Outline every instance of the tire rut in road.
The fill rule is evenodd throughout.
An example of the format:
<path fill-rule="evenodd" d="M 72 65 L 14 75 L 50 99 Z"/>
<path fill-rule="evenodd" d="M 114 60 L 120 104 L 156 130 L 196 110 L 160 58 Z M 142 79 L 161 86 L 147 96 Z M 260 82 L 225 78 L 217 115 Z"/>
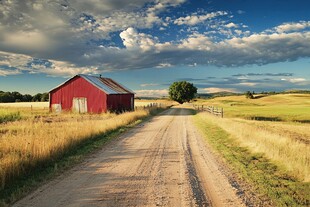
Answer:
<path fill-rule="evenodd" d="M 190 186 L 192 190 L 193 195 L 197 205 L 200 207 L 211 206 L 204 192 L 203 188 L 199 179 L 198 174 L 194 165 L 194 161 L 192 156 L 192 152 L 189 144 L 187 139 L 186 145 L 187 151 L 185 155 L 187 169 L 189 173 L 189 178 Z"/>

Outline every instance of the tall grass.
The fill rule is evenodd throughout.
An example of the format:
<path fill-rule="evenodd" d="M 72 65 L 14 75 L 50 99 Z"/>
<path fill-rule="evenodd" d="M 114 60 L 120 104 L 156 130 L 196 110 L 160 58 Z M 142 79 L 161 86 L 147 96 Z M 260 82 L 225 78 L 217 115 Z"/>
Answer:
<path fill-rule="evenodd" d="M 120 127 L 134 122 L 146 116 L 150 113 L 150 110 L 139 110 L 132 112 L 127 112 L 119 115 L 111 114 L 102 115 L 94 119 L 90 118 L 84 120 L 82 115 L 75 119 L 55 121 L 48 121 L 44 119 L 35 119 L 22 120 L 17 123 L 9 123 L 0 125 L 0 189 L 4 189 L 6 187 L 16 178 L 21 177 L 25 174 L 29 173 L 34 168 L 43 166 L 56 160 L 63 156 L 67 151 L 83 143 L 84 141 L 116 129 Z"/>
<path fill-rule="evenodd" d="M 309 206 L 310 199 L 309 192 L 310 182 L 303 182 L 292 176 L 283 170 L 283 168 L 279 167 L 279 163 L 273 160 L 267 159 L 264 153 L 255 153 L 248 147 L 241 146 L 242 142 L 233 135 L 223 129 L 219 126 L 217 124 L 221 119 L 215 121 L 211 121 L 203 114 L 199 114 L 194 117 L 196 125 L 200 128 L 206 139 L 212 148 L 223 157 L 232 170 L 237 173 L 239 178 L 248 184 L 241 182 L 242 187 L 248 195 L 252 198 L 251 191 L 255 193 L 254 201 L 253 203 L 258 206 Z"/>
<path fill-rule="evenodd" d="M 0 124 L 2 123 L 14 121 L 19 120 L 21 119 L 21 115 L 19 111 L 13 111 L 6 109 L 0 109 Z"/>
<path fill-rule="evenodd" d="M 239 142 L 241 146 L 247 147 L 251 151 L 255 153 L 263 153 L 268 158 L 276 163 L 292 175 L 302 181 L 306 182 L 310 182 L 310 146 L 303 140 L 295 139 L 289 136 L 291 134 L 280 134 L 276 131 L 268 130 L 268 128 L 264 128 L 259 124 L 256 125 L 256 121 L 240 121 L 237 119 L 220 119 L 212 116 L 206 113 L 202 113 L 201 118 L 206 121 L 217 125 L 226 131 L 235 139 Z M 309 137 L 310 137 L 310 132 L 306 123 L 302 133 Z M 289 124 L 286 130 L 289 131 Z M 285 126 L 281 125 L 282 129 Z"/>

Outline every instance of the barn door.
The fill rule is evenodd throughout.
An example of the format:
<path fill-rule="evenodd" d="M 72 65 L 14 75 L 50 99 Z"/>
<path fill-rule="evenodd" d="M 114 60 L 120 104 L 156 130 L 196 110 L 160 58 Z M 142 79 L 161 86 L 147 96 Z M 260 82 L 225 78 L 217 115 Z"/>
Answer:
<path fill-rule="evenodd" d="M 52 104 L 52 111 L 57 112 L 55 113 L 60 113 L 62 109 L 61 104 Z"/>
<path fill-rule="evenodd" d="M 80 113 L 87 113 L 87 98 L 73 98 L 73 111 Z"/>

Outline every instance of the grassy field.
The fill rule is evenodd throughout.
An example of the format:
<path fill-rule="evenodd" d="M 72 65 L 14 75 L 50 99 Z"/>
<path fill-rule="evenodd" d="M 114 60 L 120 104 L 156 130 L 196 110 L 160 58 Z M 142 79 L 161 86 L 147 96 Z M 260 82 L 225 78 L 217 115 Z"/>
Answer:
<path fill-rule="evenodd" d="M 119 114 L 108 113 L 95 115 L 83 114 L 65 113 L 59 114 L 49 113 L 48 109 L 39 107 L 21 107 L 23 108 L 5 106 L 5 108 L 0 108 L 0 117 L 6 117 L 9 113 L 10 117 L 17 113 L 18 118 L 6 119 L 0 126 L 0 203 L 10 203 L 20 195 L 19 182 L 23 183 L 22 180 L 41 169 L 50 166 L 55 166 L 57 169 L 57 162 L 62 159 L 70 152 L 77 150 L 92 140 L 105 140 L 104 136 L 116 130 L 133 123 L 146 117 L 158 110 L 157 108 L 147 108 L 139 107 L 136 111 Z M 168 106 L 162 105 L 163 109 Z"/>
<path fill-rule="evenodd" d="M 295 121 L 299 122 L 310 123 L 310 94 L 281 94 L 277 95 L 266 96 L 256 95 L 257 99 L 246 99 L 244 95 L 242 96 L 233 96 L 223 97 L 207 100 L 209 101 L 199 100 L 195 104 L 211 105 L 224 108 L 225 117 L 235 117 L 253 120 L 272 121 Z"/>
<path fill-rule="evenodd" d="M 35 108 L 41 108 L 45 109 L 49 107 L 49 102 L 17 102 L 13 103 L 0 103 L 0 108 L 6 107 L 15 108 L 30 108 L 28 109 Z"/>
<path fill-rule="evenodd" d="M 199 100 L 195 104 L 211 105 L 224 108 L 224 118 L 218 118 L 206 112 L 200 113 L 196 115 L 196 123 L 205 134 L 207 139 L 214 147 L 244 179 L 250 182 L 261 193 L 268 196 L 272 201 L 274 206 L 308 206 L 310 199 L 310 157 L 310 95 L 298 94 L 286 94 L 262 97 L 255 99 L 247 99 L 243 96 L 236 96 L 216 98 L 205 101 Z"/>

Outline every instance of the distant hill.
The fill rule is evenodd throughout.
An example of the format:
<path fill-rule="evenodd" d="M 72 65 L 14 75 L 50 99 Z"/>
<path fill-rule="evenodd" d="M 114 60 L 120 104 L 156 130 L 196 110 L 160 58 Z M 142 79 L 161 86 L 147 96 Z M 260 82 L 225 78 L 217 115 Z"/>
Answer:
<path fill-rule="evenodd" d="M 237 96 L 244 95 L 244 93 L 240 93 L 224 92 L 219 92 L 215 93 L 199 93 L 197 94 L 197 98 L 207 99 L 219 97 L 233 96 Z M 310 94 L 310 90 L 286 90 L 288 91 L 277 92 L 273 91 L 265 92 L 258 92 L 254 94 L 257 94 L 273 95 L 278 94 Z"/>
<path fill-rule="evenodd" d="M 218 92 L 216 93 L 198 93 L 197 96 L 199 98 L 205 98 L 205 99 L 218 97 L 233 96 L 240 95 L 244 95 L 240 93 L 224 92 Z"/>

